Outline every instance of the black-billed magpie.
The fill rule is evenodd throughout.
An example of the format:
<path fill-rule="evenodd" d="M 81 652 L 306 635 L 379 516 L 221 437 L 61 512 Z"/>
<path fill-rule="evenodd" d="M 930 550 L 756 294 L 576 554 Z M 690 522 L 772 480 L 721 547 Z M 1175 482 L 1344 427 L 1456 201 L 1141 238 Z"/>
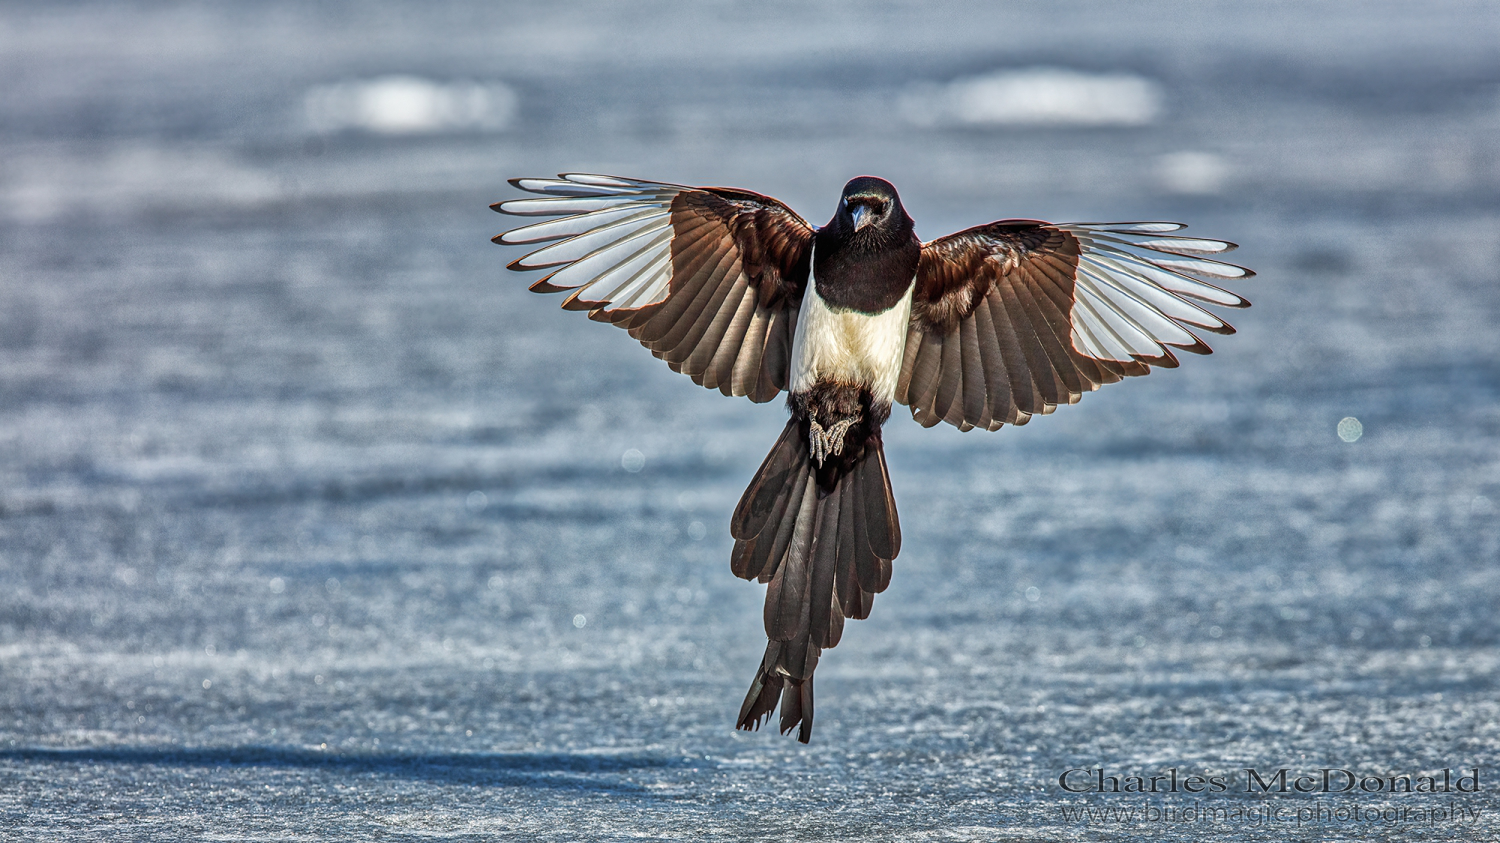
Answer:
<path fill-rule="evenodd" d="M 556 179 L 514 178 L 510 184 L 541 197 L 503 201 L 491 207 L 509 215 L 553 217 L 494 237 L 501 244 L 547 244 L 508 265 L 514 270 L 551 269 L 531 290 L 569 293 L 562 306 L 623 327 L 658 357 L 702 386 L 765 403 L 787 389 L 791 418 L 738 504 L 731 521 L 733 573 L 768 584 L 764 614 L 767 649 L 740 712 L 738 727 L 753 730 L 781 706 L 780 730 L 811 740 L 813 673 L 822 650 L 838 644 L 845 618 L 866 619 L 875 594 L 886 589 L 902 540 L 880 433 L 894 402 L 906 404 L 923 427 L 946 421 L 964 430 L 1024 423 L 1107 383 L 1179 364 L 1171 348 L 1207 355 L 1209 348 L 1191 329 L 1231 335 L 1233 328 L 1200 306 L 1248 307 L 1246 300 L 1199 278 L 1251 278 L 1250 270 L 1201 256 L 1231 251 L 1235 244 L 1172 234 L 1184 225 L 1160 222 L 1050 224 L 1034 220 L 1001 220 L 922 243 L 892 184 L 866 175 L 847 183 L 831 222 L 817 229 L 773 198 L 738 189 L 686 186 L 599 175 L 565 174 Z"/>

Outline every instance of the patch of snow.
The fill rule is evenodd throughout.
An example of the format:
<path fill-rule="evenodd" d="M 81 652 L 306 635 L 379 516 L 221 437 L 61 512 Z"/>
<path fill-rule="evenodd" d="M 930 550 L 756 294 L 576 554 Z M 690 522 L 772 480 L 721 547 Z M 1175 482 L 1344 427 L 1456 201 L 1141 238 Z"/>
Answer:
<path fill-rule="evenodd" d="M 900 101 L 901 112 L 912 123 L 924 126 L 1075 126 L 1079 127 L 1142 126 L 1154 122 L 1162 112 L 1163 93 L 1155 81 L 1129 73 L 1095 74 L 1060 68 L 1035 67 L 999 71 L 963 78 L 938 86 L 922 86 L 911 89 Z"/>
<path fill-rule="evenodd" d="M 387 135 L 429 134 L 462 130 L 496 131 L 506 128 L 514 118 L 520 100 L 512 89 L 500 83 L 481 83 L 465 81 L 443 83 L 407 75 L 394 75 L 311 87 L 305 95 L 303 102 L 307 123 L 312 130 L 319 133 L 358 130 Z"/>

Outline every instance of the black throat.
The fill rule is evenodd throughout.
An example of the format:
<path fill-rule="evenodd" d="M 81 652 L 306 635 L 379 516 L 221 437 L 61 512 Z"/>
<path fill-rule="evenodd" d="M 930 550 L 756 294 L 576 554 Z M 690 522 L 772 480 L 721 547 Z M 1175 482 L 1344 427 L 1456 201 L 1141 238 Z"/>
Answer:
<path fill-rule="evenodd" d="M 857 231 L 839 214 L 816 234 L 813 267 L 816 293 L 831 307 L 873 314 L 885 311 L 899 303 L 914 279 L 920 258 L 921 246 L 909 217 L 897 204 L 893 218 Z"/>

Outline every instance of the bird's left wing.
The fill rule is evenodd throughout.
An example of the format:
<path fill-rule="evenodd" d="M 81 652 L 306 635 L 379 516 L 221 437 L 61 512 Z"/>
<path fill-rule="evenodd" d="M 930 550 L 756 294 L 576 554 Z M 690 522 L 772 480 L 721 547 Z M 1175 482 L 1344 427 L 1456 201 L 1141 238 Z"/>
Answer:
<path fill-rule="evenodd" d="M 1032 220 L 1005 220 L 969 229 L 922 245 L 904 360 L 895 395 L 925 427 L 946 421 L 964 430 L 1022 424 L 1105 384 L 1148 373 L 1151 366 L 1175 367 L 1179 363 L 1169 347 L 1203 355 L 1212 351 L 1190 328 L 1230 335 L 1233 328 L 1197 303 L 1244 308 L 1248 301 L 1194 276 L 1235 279 L 1254 276 L 1248 269 L 1200 256 L 1233 250 L 1233 243 L 1168 234 L 1185 227 L 1175 223 L 1050 224 Z"/>
<path fill-rule="evenodd" d="M 813 228 L 781 202 L 755 193 L 725 188 L 700 188 L 598 175 L 565 174 L 556 179 L 526 178 L 511 180 L 511 185 L 542 197 L 499 202 L 491 208 L 510 215 L 559 217 L 513 229 L 493 239 L 501 244 L 548 244 L 509 264 L 515 270 L 552 269 L 530 288 L 538 292 L 570 292 L 562 307 L 587 311 L 591 319 L 618 324 L 670 366 L 703 386 L 761 403 L 773 399 L 787 384 L 795 321 L 808 277 Z"/>

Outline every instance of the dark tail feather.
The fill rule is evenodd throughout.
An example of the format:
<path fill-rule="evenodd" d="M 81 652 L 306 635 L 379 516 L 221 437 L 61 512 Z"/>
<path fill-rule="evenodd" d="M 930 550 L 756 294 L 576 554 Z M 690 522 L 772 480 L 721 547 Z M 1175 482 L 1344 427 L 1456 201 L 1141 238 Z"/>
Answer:
<path fill-rule="evenodd" d="M 899 550 L 900 532 L 878 429 L 864 440 L 829 485 L 810 461 L 806 418 L 792 418 L 737 506 L 731 526 L 736 542 L 731 564 L 735 575 L 768 583 L 764 616 L 768 647 L 740 711 L 738 729 L 754 730 L 781 706 L 780 728 L 784 734 L 797 727 L 800 742 L 810 742 L 813 713 L 813 674 L 822 650 L 838 644 L 846 617 L 868 617 L 874 594 L 885 589 L 890 580 L 891 560 Z"/>

